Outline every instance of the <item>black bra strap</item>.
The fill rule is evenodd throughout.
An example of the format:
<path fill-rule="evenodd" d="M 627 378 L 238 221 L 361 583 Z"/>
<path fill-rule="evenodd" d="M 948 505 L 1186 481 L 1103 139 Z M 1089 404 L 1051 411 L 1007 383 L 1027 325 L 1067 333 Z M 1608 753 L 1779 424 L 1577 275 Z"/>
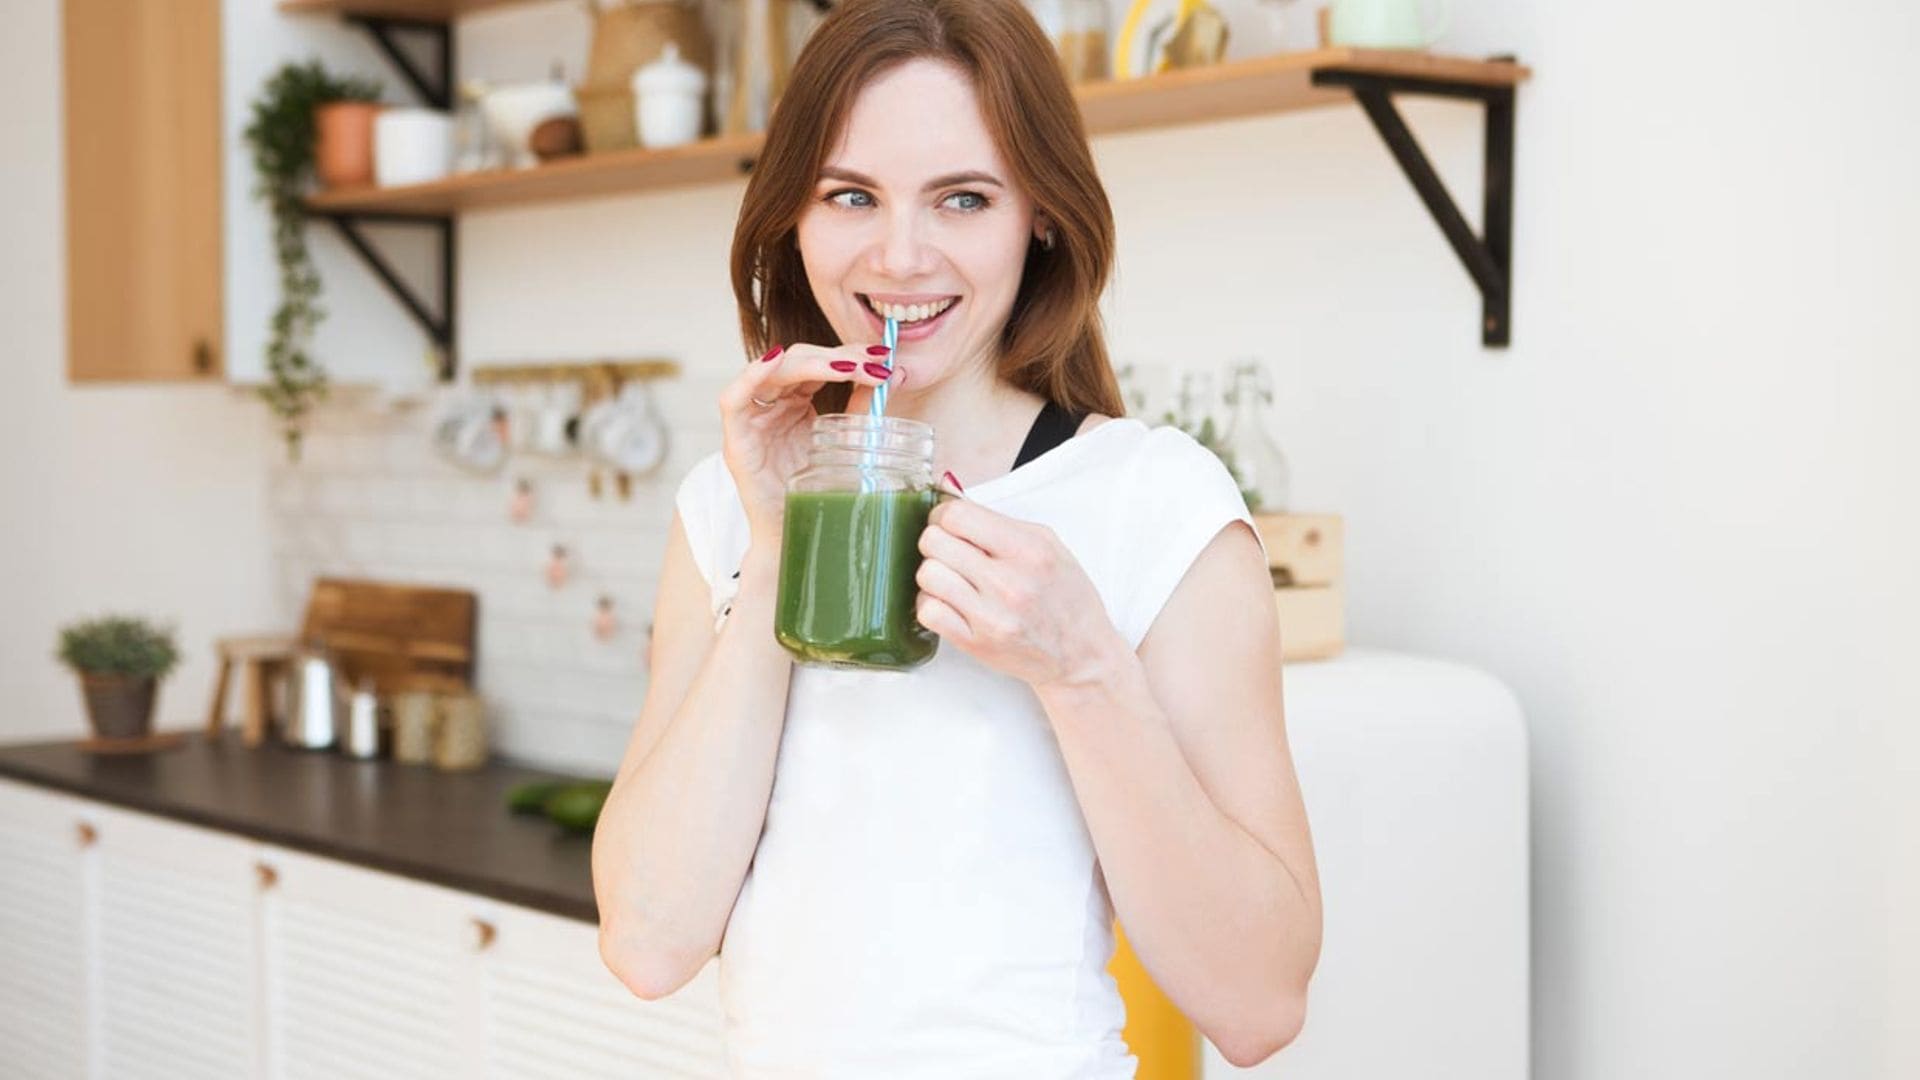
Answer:
<path fill-rule="evenodd" d="M 1016 458 L 1013 468 L 1018 468 L 1072 438 L 1086 418 L 1086 414 L 1075 415 L 1049 400 L 1037 416 Z"/>

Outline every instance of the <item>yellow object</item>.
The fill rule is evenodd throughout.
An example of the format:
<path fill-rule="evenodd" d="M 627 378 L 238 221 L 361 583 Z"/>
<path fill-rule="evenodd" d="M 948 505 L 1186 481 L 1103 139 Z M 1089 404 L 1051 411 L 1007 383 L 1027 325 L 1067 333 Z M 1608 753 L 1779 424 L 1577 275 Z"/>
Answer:
<path fill-rule="evenodd" d="M 1134 39 L 1150 9 L 1156 6 L 1159 0 L 1135 0 L 1123 22 L 1115 50 L 1113 69 L 1114 79 L 1128 79 L 1154 74 L 1167 70 L 1169 66 L 1164 48 L 1155 51 L 1155 55 L 1147 58 L 1144 65 L 1135 65 Z M 1205 0 L 1179 0 L 1173 23 L 1175 27 L 1185 24 L 1198 8 L 1202 7 Z"/>
<path fill-rule="evenodd" d="M 1117 920 L 1115 924 L 1116 950 L 1108 969 L 1117 981 L 1127 1015 L 1123 1036 L 1139 1063 L 1135 1080 L 1198 1080 L 1202 1068 L 1199 1038 L 1194 1026 L 1164 993 L 1155 985 L 1127 941 Z"/>

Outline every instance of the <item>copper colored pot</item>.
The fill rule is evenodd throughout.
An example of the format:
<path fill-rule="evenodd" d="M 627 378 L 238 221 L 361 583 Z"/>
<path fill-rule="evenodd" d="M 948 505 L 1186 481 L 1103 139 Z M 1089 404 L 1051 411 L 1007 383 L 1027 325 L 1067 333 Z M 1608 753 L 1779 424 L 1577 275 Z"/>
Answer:
<path fill-rule="evenodd" d="M 109 673 L 81 672 L 79 676 L 91 725 L 96 735 L 103 739 L 138 739 L 150 734 L 158 679 L 152 676 L 139 676 Z"/>
<path fill-rule="evenodd" d="M 385 106 L 378 102 L 342 101 L 317 106 L 315 110 L 315 169 L 322 183 L 329 187 L 363 186 L 373 183 L 374 119 Z"/>

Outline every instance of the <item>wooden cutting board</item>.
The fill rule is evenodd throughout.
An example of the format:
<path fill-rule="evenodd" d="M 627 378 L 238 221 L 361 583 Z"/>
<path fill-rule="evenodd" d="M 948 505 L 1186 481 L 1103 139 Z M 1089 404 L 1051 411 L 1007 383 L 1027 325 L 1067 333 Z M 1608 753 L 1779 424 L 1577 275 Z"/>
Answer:
<path fill-rule="evenodd" d="M 477 598 L 471 591 L 357 580 L 323 578 L 316 581 L 308 602 L 301 634 L 303 641 L 321 644 L 332 651 L 351 688 L 365 678 L 370 678 L 381 696 L 408 690 L 459 691 L 472 689 Z"/>

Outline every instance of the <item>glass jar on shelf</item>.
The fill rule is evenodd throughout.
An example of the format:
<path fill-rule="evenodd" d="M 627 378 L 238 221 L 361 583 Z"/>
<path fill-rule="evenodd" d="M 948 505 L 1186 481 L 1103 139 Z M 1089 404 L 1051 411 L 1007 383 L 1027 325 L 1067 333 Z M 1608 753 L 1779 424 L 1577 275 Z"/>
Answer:
<path fill-rule="evenodd" d="M 1221 438 L 1222 450 L 1233 468 L 1252 511 L 1264 513 L 1283 513 L 1290 504 L 1290 465 L 1268 426 L 1274 396 L 1267 367 L 1256 359 L 1234 363 L 1225 401 L 1230 410 L 1228 424 Z"/>
<path fill-rule="evenodd" d="M 454 122 L 453 173 L 461 174 L 499 168 L 504 158 L 488 127 L 480 102 L 490 88 L 485 82 L 470 80 L 460 84 Z"/>
<path fill-rule="evenodd" d="M 1026 5 L 1053 46 L 1069 83 L 1076 85 L 1110 78 L 1108 36 L 1109 14 L 1105 0 L 1026 0 Z"/>

